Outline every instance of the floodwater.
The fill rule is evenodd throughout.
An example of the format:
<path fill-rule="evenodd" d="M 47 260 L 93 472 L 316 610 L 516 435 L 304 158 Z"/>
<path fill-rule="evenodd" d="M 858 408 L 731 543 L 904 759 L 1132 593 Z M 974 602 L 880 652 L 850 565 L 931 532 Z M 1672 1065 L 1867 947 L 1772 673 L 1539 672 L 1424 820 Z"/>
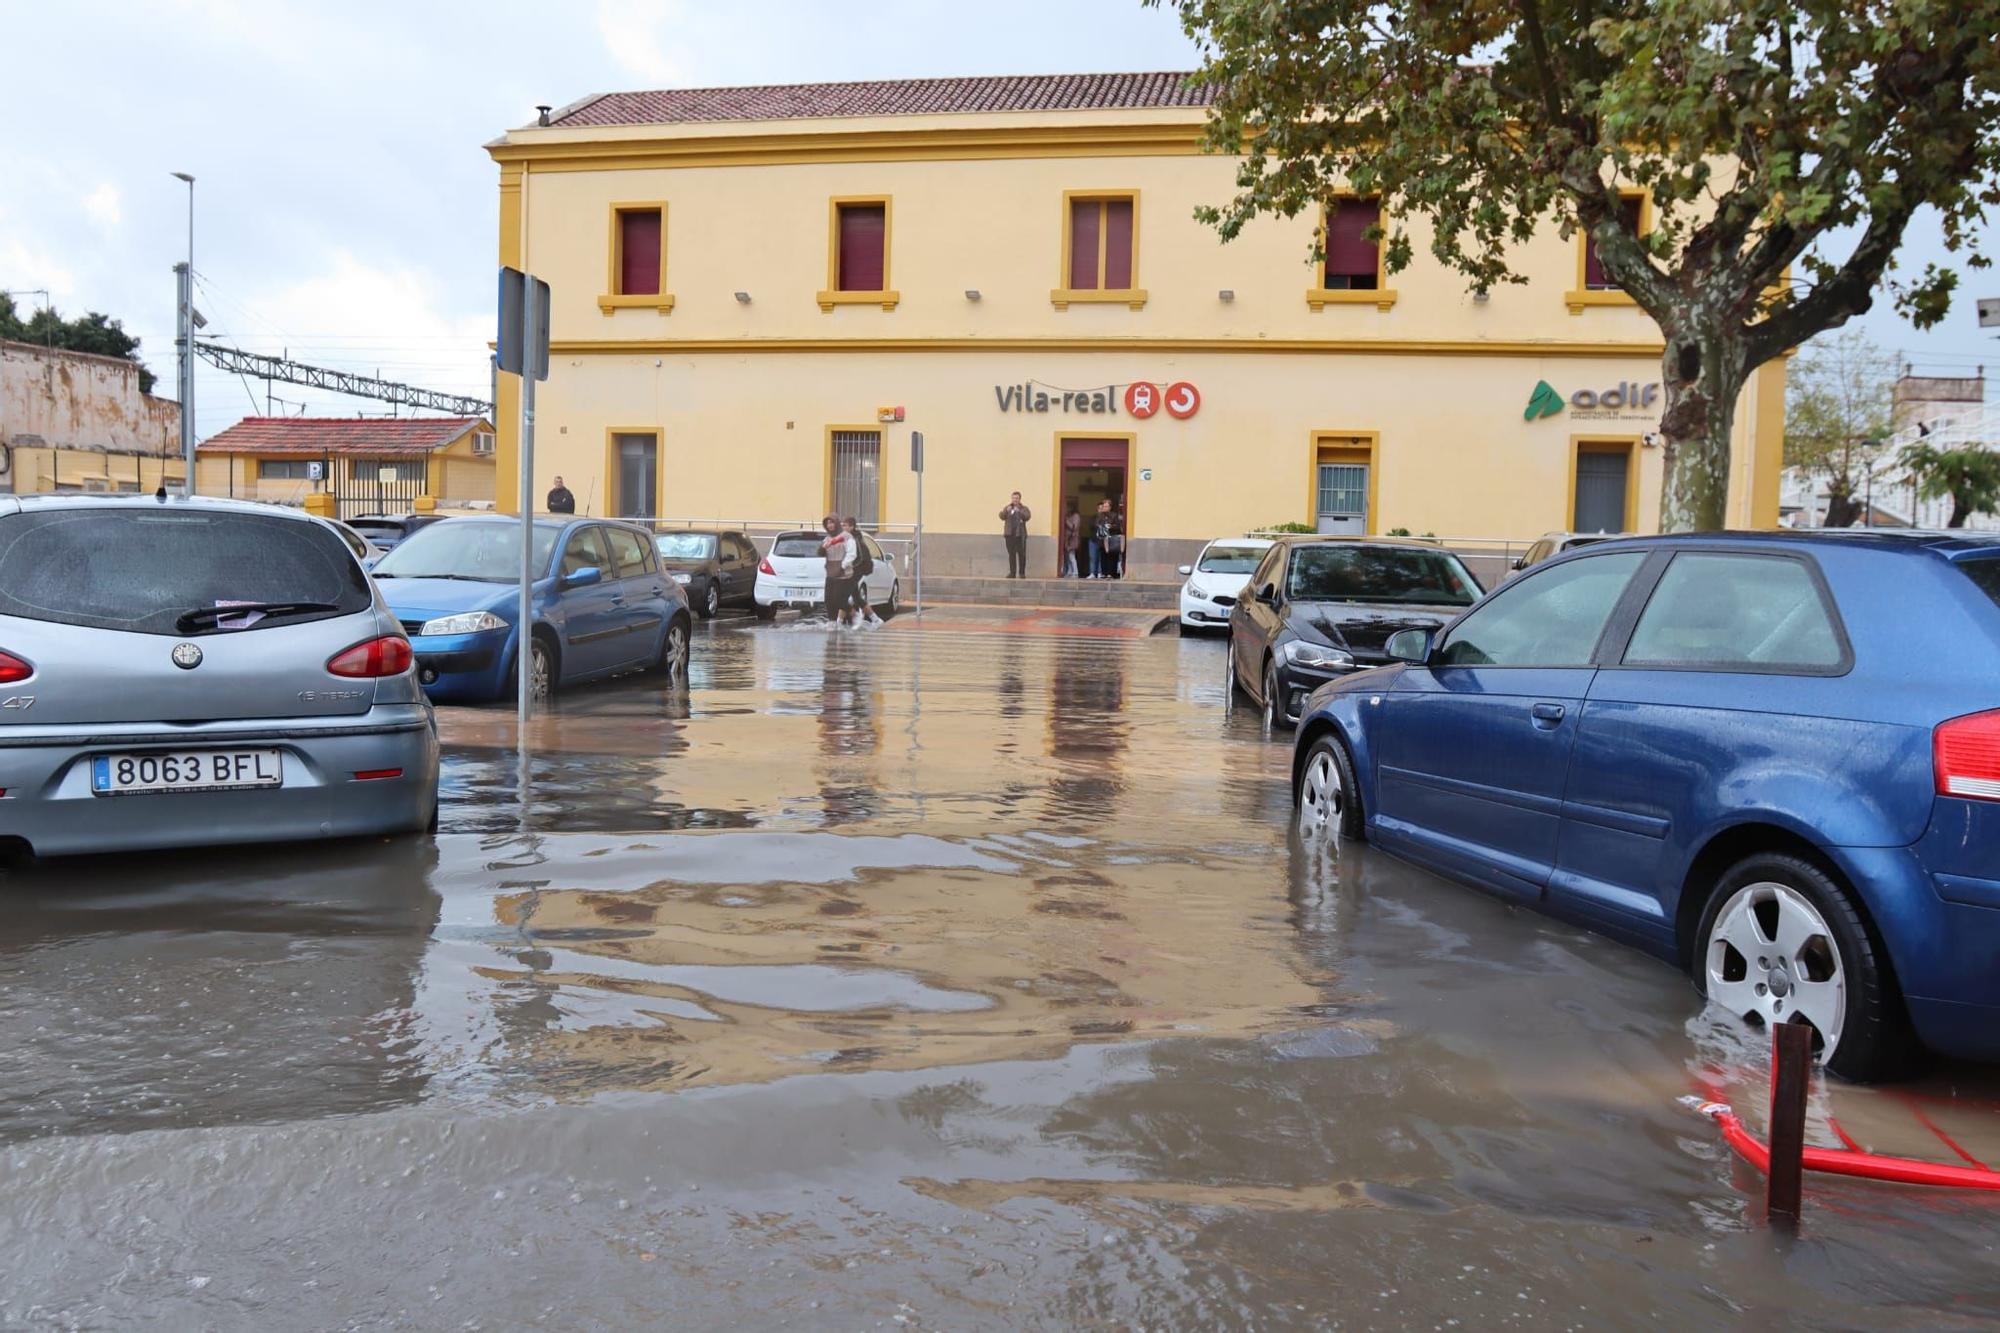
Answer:
<path fill-rule="evenodd" d="M 1685 978 L 1629 950 L 1353 847 L 1309 852 L 1287 834 L 1287 747 L 1223 704 L 1221 644 L 1145 635 L 1134 621 L 933 614 L 866 633 L 726 620 L 700 630 L 686 685 L 640 677 L 574 693 L 534 724 L 525 790 L 509 711 L 447 709 L 444 831 L 433 839 L 63 863 L 13 873 L 0 894 L 0 1327 L 704 1327 L 1969 1327 L 2000 1319 L 2000 1198 L 1814 1179 L 1796 1236 L 1760 1221 L 1760 1182 L 1678 1098 L 1719 1093 L 1754 1109 L 1765 1074 L 1756 1042 L 1705 1016 Z M 1921 1121 L 2000 1157 L 2000 1079 L 1947 1068 L 1904 1092 L 1820 1087 L 1814 1107 L 1881 1148 L 1949 1157 Z"/>

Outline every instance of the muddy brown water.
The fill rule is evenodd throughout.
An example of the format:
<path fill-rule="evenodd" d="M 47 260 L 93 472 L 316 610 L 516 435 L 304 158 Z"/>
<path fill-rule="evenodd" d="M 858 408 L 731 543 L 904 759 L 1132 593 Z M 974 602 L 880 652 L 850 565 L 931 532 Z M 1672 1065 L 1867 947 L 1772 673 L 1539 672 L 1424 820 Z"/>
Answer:
<path fill-rule="evenodd" d="M 1815 1181 L 1796 1237 L 1758 1221 L 1759 1181 L 1677 1097 L 1711 1086 L 1753 1108 L 1764 1073 L 1757 1042 L 1703 1014 L 1685 978 L 1620 946 L 1442 881 L 1360 846 L 1315 853 L 1287 835 L 1286 747 L 1224 704 L 1217 642 L 1013 632 L 942 618 L 863 634 L 721 622 L 698 633 L 690 682 L 622 681 L 567 697 L 535 726 L 525 788 L 508 712 L 447 710 L 444 831 L 435 839 L 51 864 L 10 875 L 0 900 L 0 1327 L 954 1327 L 1973 1327 L 2000 1318 L 2000 1198 Z M 1902 1092 L 1821 1087 L 1815 1106 L 1891 1150 L 1923 1150 L 1911 1107 L 2000 1157 L 1992 1074 L 1951 1067 Z"/>

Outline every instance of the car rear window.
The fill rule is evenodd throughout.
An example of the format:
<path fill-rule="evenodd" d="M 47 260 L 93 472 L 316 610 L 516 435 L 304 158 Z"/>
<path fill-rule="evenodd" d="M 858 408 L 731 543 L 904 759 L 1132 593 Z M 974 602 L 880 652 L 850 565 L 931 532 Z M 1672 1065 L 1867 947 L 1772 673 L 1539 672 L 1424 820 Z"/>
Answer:
<path fill-rule="evenodd" d="M 1685 552 L 1677 554 L 1656 586 L 1634 630 L 1623 661 L 1628 665 L 1783 671 L 1833 670 L 1841 664 L 1846 650 L 1808 565 L 1788 557 L 1727 553 Z"/>
<path fill-rule="evenodd" d="M 1976 586 L 1998 605 L 2000 605 L 2000 558 L 1986 558 L 1961 562 L 1959 566 L 1972 580 Z"/>
<path fill-rule="evenodd" d="M 28 512 L 0 518 L 0 614 L 59 624 L 164 635 L 242 630 L 357 613 L 373 604 L 370 583 L 342 539 L 322 524 L 290 518 L 209 510 L 103 508 Z M 314 603 L 331 609 L 237 617 L 190 627 L 176 624 L 186 614 L 234 604 L 273 604 Z"/>
<path fill-rule="evenodd" d="M 803 558 L 817 557 L 820 553 L 819 547 L 823 538 L 818 534 L 802 533 L 780 535 L 773 544 L 771 554 L 780 557 Z"/>

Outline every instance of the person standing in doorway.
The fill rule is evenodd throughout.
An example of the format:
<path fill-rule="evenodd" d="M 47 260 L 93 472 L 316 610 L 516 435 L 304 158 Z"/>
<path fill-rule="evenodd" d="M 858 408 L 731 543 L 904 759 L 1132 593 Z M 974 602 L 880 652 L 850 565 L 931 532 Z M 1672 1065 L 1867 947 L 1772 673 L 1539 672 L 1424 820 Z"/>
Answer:
<path fill-rule="evenodd" d="M 1078 559 L 1081 543 L 1082 522 L 1077 500 L 1070 500 L 1063 520 L 1061 538 L 1062 545 L 1060 577 L 1073 579 L 1079 577 Z"/>
<path fill-rule="evenodd" d="M 1008 559 L 1008 578 L 1025 578 L 1027 526 L 1032 516 L 1030 511 L 1022 502 L 1022 494 L 1017 491 L 1012 493 L 1009 504 L 999 512 Z"/>
<path fill-rule="evenodd" d="M 1101 579 L 1106 577 L 1112 521 L 1111 503 L 1109 499 L 1101 500 L 1092 519 L 1091 534 L 1088 546 L 1090 579 Z"/>
<path fill-rule="evenodd" d="M 1126 526 L 1122 500 L 1111 515 L 1111 527 L 1108 539 L 1107 576 L 1113 579 L 1122 579 L 1125 571 L 1126 541 Z"/>
<path fill-rule="evenodd" d="M 853 552 L 851 606 L 857 623 L 879 625 L 882 621 L 872 608 L 866 582 L 874 567 L 871 554 L 853 516 L 843 518 L 843 528 L 849 539 Z"/>
<path fill-rule="evenodd" d="M 551 514 L 574 515 L 576 506 L 574 495 L 566 486 L 562 477 L 558 475 L 553 478 L 553 485 L 546 498 L 546 512 Z"/>
<path fill-rule="evenodd" d="M 825 562 L 825 606 L 828 618 L 844 626 L 852 623 L 853 569 L 857 544 L 844 530 L 840 515 L 828 514 L 823 520 L 823 529 L 826 535 L 818 548 Z"/>

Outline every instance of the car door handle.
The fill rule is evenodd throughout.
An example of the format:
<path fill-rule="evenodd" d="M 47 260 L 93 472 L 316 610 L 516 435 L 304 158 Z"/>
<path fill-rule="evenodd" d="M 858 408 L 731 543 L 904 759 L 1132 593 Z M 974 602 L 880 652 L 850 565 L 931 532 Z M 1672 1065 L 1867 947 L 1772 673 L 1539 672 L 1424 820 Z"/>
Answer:
<path fill-rule="evenodd" d="M 1536 725 L 1544 729 L 1552 729 L 1560 724 L 1566 713 L 1565 707 L 1559 703 L 1536 703 L 1531 710 Z"/>

